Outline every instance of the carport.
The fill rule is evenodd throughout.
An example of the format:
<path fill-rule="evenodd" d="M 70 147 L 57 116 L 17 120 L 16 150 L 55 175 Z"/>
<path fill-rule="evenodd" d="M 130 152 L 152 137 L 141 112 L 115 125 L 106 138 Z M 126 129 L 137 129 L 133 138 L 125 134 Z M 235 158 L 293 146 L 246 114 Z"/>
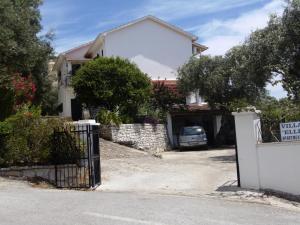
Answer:
<path fill-rule="evenodd" d="M 177 148 L 180 129 L 185 126 L 190 126 L 197 125 L 202 126 L 205 130 L 207 135 L 208 141 L 208 146 L 213 146 L 223 144 L 233 144 L 234 140 L 230 141 L 228 137 L 225 138 L 219 134 L 225 129 L 229 136 L 231 135 L 231 132 L 234 132 L 234 126 L 233 117 L 229 113 L 222 110 L 214 109 L 210 108 L 207 104 L 196 105 L 198 104 L 193 104 L 185 107 L 174 107 L 169 113 L 167 118 L 167 122 L 168 134 L 169 138 L 172 148 Z"/>

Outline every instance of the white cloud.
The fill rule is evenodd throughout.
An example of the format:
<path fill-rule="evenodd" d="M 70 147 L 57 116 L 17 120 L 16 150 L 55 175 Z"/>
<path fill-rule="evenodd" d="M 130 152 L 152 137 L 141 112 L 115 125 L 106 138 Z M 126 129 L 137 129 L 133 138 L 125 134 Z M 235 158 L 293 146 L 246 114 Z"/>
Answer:
<path fill-rule="evenodd" d="M 182 18 L 189 17 L 197 15 L 197 16 L 212 13 L 219 12 L 235 8 L 254 4 L 262 0 L 213 0 L 209 1 L 205 0 L 188 0 L 190 1 L 182 0 L 149 0 L 144 6 L 138 9 L 137 14 L 139 16 L 144 16 L 145 14 L 149 14 L 154 15 L 166 20 L 180 19 Z"/>
<path fill-rule="evenodd" d="M 253 31 L 259 28 L 262 28 L 266 26 L 270 15 L 274 13 L 277 14 L 281 14 L 283 10 L 284 5 L 283 1 L 279 0 L 273 0 L 260 9 L 250 11 L 241 15 L 237 18 L 225 20 L 213 20 L 206 24 L 194 27 L 189 28 L 190 31 L 192 31 L 203 40 L 203 44 L 207 45 L 210 49 L 205 54 L 219 55 L 223 54 L 232 47 L 239 44 L 244 41 L 247 36 Z"/>

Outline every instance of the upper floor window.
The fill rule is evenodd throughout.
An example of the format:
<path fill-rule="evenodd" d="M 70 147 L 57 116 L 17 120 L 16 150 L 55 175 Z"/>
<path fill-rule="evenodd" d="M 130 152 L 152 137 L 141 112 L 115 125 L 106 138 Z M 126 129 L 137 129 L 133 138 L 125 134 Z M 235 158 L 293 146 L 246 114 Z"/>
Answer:
<path fill-rule="evenodd" d="M 58 82 L 62 81 L 61 80 L 61 78 L 62 74 L 60 69 L 58 72 Z"/>
<path fill-rule="evenodd" d="M 78 72 L 76 71 L 80 69 L 81 65 L 82 64 L 72 64 L 72 76 L 76 74 L 74 73 Z"/>

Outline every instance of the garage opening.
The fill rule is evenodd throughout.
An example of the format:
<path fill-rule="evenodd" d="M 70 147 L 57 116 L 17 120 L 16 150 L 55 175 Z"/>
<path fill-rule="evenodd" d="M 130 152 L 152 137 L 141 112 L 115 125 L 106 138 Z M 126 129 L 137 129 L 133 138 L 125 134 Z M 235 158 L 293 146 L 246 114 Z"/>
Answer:
<path fill-rule="evenodd" d="M 214 110 L 210 109 L 207 105 L 201 106 L 197 106 L 189 107 L 185 109 L 179 109 L 171 111 L 168 116 L 168 133 L 172 148 L 175 149 L 179 147 L 179 138 L 181 129 L 188 126 L 200 126 L 204 128 L 207 138 L 207 146 L 214 146 L 233 145 L 235 144 L 234 119 L 232 115 L 228 112 L 220 110 Z"/>

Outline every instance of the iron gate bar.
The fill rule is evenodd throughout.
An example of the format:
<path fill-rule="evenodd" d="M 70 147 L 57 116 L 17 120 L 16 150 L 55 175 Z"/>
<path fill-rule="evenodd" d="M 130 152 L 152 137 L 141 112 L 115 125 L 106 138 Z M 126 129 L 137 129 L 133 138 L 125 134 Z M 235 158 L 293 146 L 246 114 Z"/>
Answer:
<path fill-rule="evenodd" d="M 63 128 L 55 130 L 54 134 L 55 146 L 54 152 L 55 160 L 55 183 L 58 188 L 94 188 L 101 184 L 100 157 L 99 134 L 98 126 L 86 125 L 76 125 L 74 126 L 67 126 Z"/>

